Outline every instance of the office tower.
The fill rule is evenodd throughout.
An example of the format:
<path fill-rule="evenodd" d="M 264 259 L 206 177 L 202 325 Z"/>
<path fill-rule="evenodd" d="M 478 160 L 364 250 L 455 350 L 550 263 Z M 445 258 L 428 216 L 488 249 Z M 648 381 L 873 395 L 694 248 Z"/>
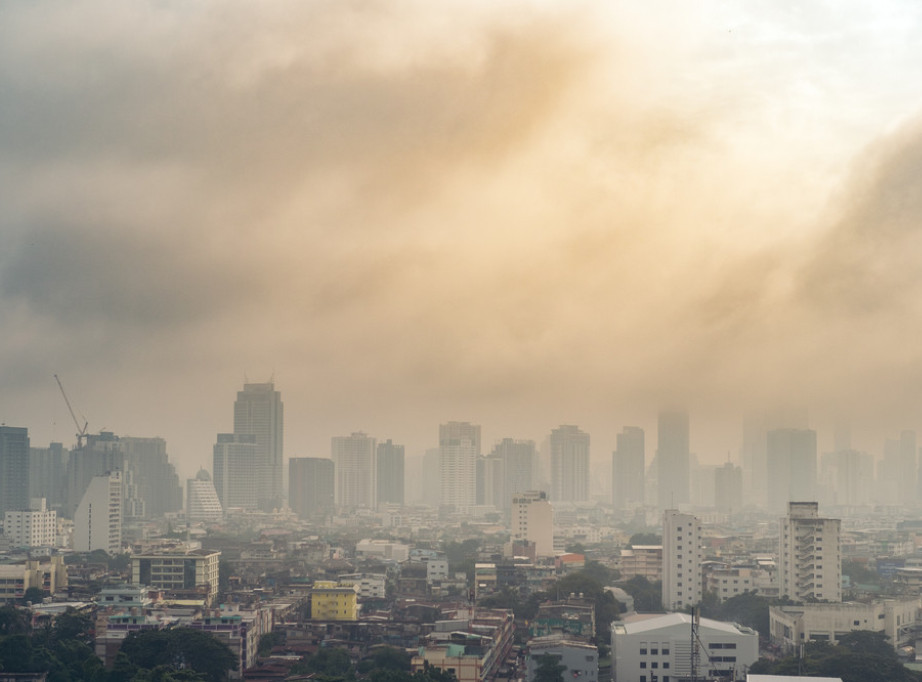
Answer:
<path fill-rule="evenodd" d="M 661 411 L 658 418 L 657 469 L 657 494 L 658 508 L 663 510 L 676 508 L 678 505 L 687 504 L 690 498 L 690 457 L 689 434 L 689 417 L 685 411 Z"/>
<path fill-rule="evenodd" d="M 355 432 L 348 436 L 332 438 L 331 454 L 335 469 L 335 502 L 338 507 L 347 508 L 374 508 L 376 491 L 376 440 L 361 432 Z"/>
<path fill-rule="evenodd" d="M 788 506 L 788 516 L 780 519 L 779 555 L 778 571 L 781 596 L 797 601 L 822 600 L 833 602 L 841 602 L 841 571 L 840 520 L 818 517 L 818 502 L 791 501 Z"/>
<path fill-rule="evenodd" d="M 573 425 L 563 425 L 552 431 L 549 438 L 551 459 L 551 500 L 556 504 L 562 502 L 581 502 L 589 500 L 589 484 L 590 436 Z"/>
<path fill-rule="evenodd" d="M 27 548 L 56 547 L 56 511 L 47 509 L 46 500 L 42 498 L 33 498 L 28 509 L 19 511 L 6 511 L 4 517 L 4 532 L 12 548 Z"/>
<path fill-rule="evenodd" d="M 439 473 L 441 496 L 441 505 L 460 513 L 470 513 L 476 503 L 476 464 L 481 452 L 481 427 L 467 422 L 449 422 L 439 426 Z"/>
<path fill-rule="evenodd" d="M 139 437 L 123 436 L 118 439 L 124 455 L 125 487 L 131 486 L 131 493 L 126 492 L 125 499 L 135 507 L 134 513 L 129 514 L 126 508 L 126 515 L 143 518 L 159 518 L 169 513 L 175 513 L 182 509 L 183 495 L 178 476 L 174 467 L 168 458 L 166 440 L 158 437 Z"/>
<path fill-rule="evenodd" d="M 518 440 L 510 438 L 504 438 L 494 446 L 489 456 L 498 459 L 501 463 L 501 485 L 496 485 L 495 490 L 498 498 L 493 503 L 497 508 L 508 512 L 511 506 L 511 500 L 516 493 L 522 493 L 534 489 L 535 473 L 537 456 L 535 442 L 531 440 Z"/>
<path fill-rule="evenodd" d="M 0 426 L 0 514 L 9 511 L 26 510 L 29 505 L 30 480 L 29 476 L 30 460 L 30 443 L 27 428 L 21 427 Z"/>
<path fill-rule="evenodd" d="M 30 483 L 29 493 L 30 499 L 45 498 L 48 508 L 63 511 L 66 493 L 66 472 L 65 465 L 67 452 L 61 443 L 52 442 L 48 448 L 30 447 L 29 479 Z"/>
<path fill-rule="evenodd" d="M 107 474 L 93 477 L 78 505 L 74 518 L 74 550 L 80 552 L 103 550 L 111 555 L 118 554 L 121 549 L 122 515 L 122 488 L 120 471 L 113 471 Z"/>
<path fill-rule="evenodd" d="M 511 541 L 516 542 L 526 541 L 530 543 L 535 543 L 536 556 L 547 557 L 554 556 L 553 537 L 553 509 L 544 491 L 528 491 L 521 493 L 515 493 L 511 499 L 511 521 L 510 525 Z"/>
<path fill-rule="evenodd" d="M 742 507 L 742 469 L 727 461 L 723 466 L 715 468 L 714 475 L 715 506 L 720 513 L 729 514 L 738 513 Z"/>
<path fill-rule="evenodd" d="M 425 451 L 422 457 L 421 467 L 422 471 L 422 478 L 420 488 L 420 502 L 432 507 L 438 507 L 441 503 L 441 472 L 440 461 L 441 457 L 439 448 L 430 448 Z M 439 485 L 432 485 L 432 481 L 440 481 Z"/>
<path fill-rule="evenodd" d="M 377 491 L 376 496 L 378 506 L 389 504 L 403 505 L 405 501 L 404 483 L 405 479 L 405 451 L 404 446 L 395 444 L 390 439 L 377 445 L 376 463 L 377 477 Z"/>
<path fill-rule="evenodd" d="M 918 502 L 917 490 L 918 468 L 918 451 L 916 443 L 916 432 L 909 430 L 903 430 L 900 435 L 899 458 L 900 475 L 899 484 L 899 502 L 905 506 L 916 506 Z"/>
<path fill-rule="evenodd" d="M 205 522 L 209 523 L 218 522 L 223 519 L 223 509 L 212 479 L 205 469 L 200 469 L 194 478 L 187 480 L 186 493 L 186 517 L 188 522 Z"/>
<path fill-rule="evenodd" d="M 612 455 L 612 505 L 617 509 L 629 509 L 644 505 L 645 453 L 645 435 L 643 429 L 633 426 L 626 426 L 616 438 L 616 449 Z"/>
<path fill-rule="evenodd" d="M 289 458 L 289 505 L 293 512 L 303 519 L 307 519 L 315 515 L 330 515 L 334 509 L 335 467 L 333 460 L 318 458 Z"/>
<path fill-rule="evenodd" d="M 65 517 L 72 518 L 90 483 L 97 476 L 107 475 L 111 471 L 124 471 L 124 453 L 119 443 L 118 437 L 111 432 L 102 432 L 98 434 L 88 434 L 82 445 L 71 451 L 67 464 L 67 487 Z"/>
<path fill-rule="evenodd" d="M 264 459 L 254 434 L 218 434 L 216 443 L 213 450 L 213 483 L 224 511 L 234 508 L 253 510 L 259 508 L 259 486 L 256 482 L 262 481 Z"/>
<path fill-rule="evenodd" d="M 808 429 L 788 429 L 774 429 L 767 434 L 768 491 L 768 508 L 774 510 L 783 510 L 789 502 L 811 500 L 816 498 L 817 460 L 816 431 Z"/>
<path fill-rule="evenodd" d="M 693 515 L 681 513 L 675 510 L 666 510 L 664 514 L 663 529 L 663 567 L 662 590 L 663 608 L 668 611 L 680 611 L 697 604 L 702 599 L 702 573 L 701 528 L 699 520 Z"/>
<path fill-rule="evenodd" d="M 234 405 L 234 426 L 233 431 L 235 435 L 254 435 L 257 448 L 257 457 L 261 462 L 261 477 L 251 480 L 257 482 L 258 489 L 256 495 L 259 508 L 268 511 L 283 506 L 284 493 L 283 480 L 283 405 L 279 392 L 274 389 L 274 382 L 266 383 L 245 383 L 243 391 L 237 392 L 237 399 Z"/>

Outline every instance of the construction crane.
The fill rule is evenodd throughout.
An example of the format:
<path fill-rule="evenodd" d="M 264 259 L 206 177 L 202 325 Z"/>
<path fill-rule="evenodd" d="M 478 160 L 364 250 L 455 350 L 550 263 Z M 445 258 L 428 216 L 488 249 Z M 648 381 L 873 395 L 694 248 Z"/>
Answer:
<path fill-rule="evenodd" d="M 77 448 L 82 450 L 83 444 L 83 439 L 86 438 L 88 425 L 88 421 L 84 418 L 84 425 L 81 427 L 78 419 L 73 409 L 63 386 L 57 374 L 54 374 L 54 379 L 56 380 L 71 416 L 77 429 L 76 438 L 77 436 Z"/>

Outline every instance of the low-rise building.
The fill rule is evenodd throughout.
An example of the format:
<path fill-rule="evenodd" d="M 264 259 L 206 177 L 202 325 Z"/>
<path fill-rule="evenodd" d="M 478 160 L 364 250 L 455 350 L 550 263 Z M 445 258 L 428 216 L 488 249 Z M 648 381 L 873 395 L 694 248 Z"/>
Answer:
<path fill-rule="evenodd" d="M 436 621 L 435 630 L 422 640 L 417 655 L 411 659 L 411 672 L 423 671 L 427 665 L 447 671 L 452 671 L 459 682 L 492 682 L 511 649 L 514 629 L 514 619 L 511 611 L 478 609 L 474 613 L 461 609 L 454 620 Z"/>
<path fill-rule="evenodd" d="M 358 588 L 353 585 L 345 585 L 330 581 L 316 581 L 310 593 L 311 607 L 311 620 L 338 621 L 354 621 L 358 619 L 359 608 L 357 599 L 358 595 Z"/>
<path fill-rule="evenodd" d="M 386 598 L 386 574 L 359 573 L 339 575 L 337 579 L 340 586 L 352 586 L 356 587 L 359 599 L 382 599 Z"/>
<path fill-rule="evenodd" d="M 598 656 L 598 648 L 594 645 L 581 641 L 570 639 L 562 635 L 551 635 L 542 637 L 537 637 L 529 641 L 526 663 L 526 676 L 527 682 L 534 682 L 537 669 L 543 656 L 549 655 L 555 658 L 560 666 L 564 666 L 563 679 L 568 680 L 579 680 L 579 682 L 597 682 L 599 673 Z"/>
<path fill-rule="evenodd" d="M 211 605 L 217 597 L 219 586 L 219 560 L 222 552 L 200 549 L 186 550 L 176 549 L 167 551 L 139 554 L 131 556 L 131 584 L 148 586 L 162 590 L 169 596 L 182 598 L 203 599 L 206 605 Z"/>
<path fill-rule="evenodd" d="M 622 579 L 627 580 L 639 575 L 652 582 L 662 580 L 663 549 L 661 545 L 636 545 L 631 548 L 620 550 L 619 568 Z"/>
<path fill-rule="evenodd" d="M 38 588 L 48 595 L 66 591 L 67 587 L 67 573 L 62 556 L 57 555 L 41 560 L 27 560 L 22 562 L 0 565 L 0 603 L 15 601 L 21 599 L 29 588 Z"/>
<path fill-rule="evenodd" d="M 385 540 L 375 539 L 363 539 L 358 542 L 356 546 L 356 558 L 374 559 L 384 561 L 404 562 L 408 560 L 409 556 L 409 546 L 405 544 Z"/>

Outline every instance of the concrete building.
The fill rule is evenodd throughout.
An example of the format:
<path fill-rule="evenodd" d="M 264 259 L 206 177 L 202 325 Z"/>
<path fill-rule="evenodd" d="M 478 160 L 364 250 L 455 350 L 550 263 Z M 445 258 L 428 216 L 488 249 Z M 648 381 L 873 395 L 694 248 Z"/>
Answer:
<path fill-rule="evenodd" d="M 307 519 L 315 515 L 331 514 L 334 510 L 335 466 L 331 459 L 315 458 L 290 458 L 289 463 L 289 505 L 293 512 L 303 519 Z"/>
<path fill-rule="evenodd" d="M 46 498 L 48 508 L 63 512 L 66 499 L 66 469 L 65 465 L 66 457 L 69 453 L 61 443 L 53 442 L 46 448 L 30 447 L 29 480 L 30 490 L 29 499 Z"/>
<path fill-rule="evenodd" d="M 779 594 L 777 571 L 766 568 L 750 566 L 712 566 L 705 569 L 704 582 L 705 590 L 714 594 L 720 602 L 747 592 L 752 592 L 770 598 L 776 598 Z"/>
<path fill-rule="evenodd" d="M 56 555 L 40 560 L 27 560 L 22 562 L 6 564 L 0 564 L 0 603 L 12 602 L 22 599 L 29 588 L 37 588 L 50 595 L 66 591 L 69 579 L 62 555 Z"/>
<path fill-rule="evenodd" d="M 335 480 L 335 503 L 337 507 L 346 509 L 357 508 L 373 509 L 375 507 L 376 485 L 376 440 L 362 432 L 354 432 L 349 436 L 333 437 L 331 443 L 332 460 L 334 464 Z"/>
<path fill-rule="evenodd" d="M 634 545 L 632 548 L 620 550 L 619 569 L 624 580 L 640 575 L 650 581 L 662 580 L 663 572 L 663 545 Z"/>
<path fill-rule="evenodd" d="M 30 479 L 30 442 L 27 428 L 0 425 L 0 515 L 5 512 L 28 509 L 29 503 Z"/>
<path fill-rule="evenodd" d="M 689 417 L 685 411 L 661 411 L 658 416 L 656 466 L 657 490 L 657 506 L 660 510 L 675 509 L 690 501 L 690 450 Z"/>
<path fill-rule="evenodd" d="M 626 426 L 617 437 L 617 446 L 612 455 L 612 477 L 611 488 L 612 494 L 611 501 L 615 509 L 631 509 L 644 506 L 645 497 L 645 435 L 643 429 L 635 426 Z"/>
<path fill-rule="evenodd" d="M 497 508 L 509 513 L 511 501 L 516 493 L 522 493 L 534 489 L 535 470 L 537 458 L 535 442 L 531 440 L 518 440 L 511 438 L 504 438 L 494 446 L 490 456 L 501 462 L 501 484 L 496 487 L 496 498 L 493 502 Z"/>
<path fill-rule="evenodd" d="M 358 588 L 353 585 L 340 584 L 334 581 L 315 581 L 310 593 L 311 607 L 311 620 L 332 621 L 353 621 L 358 620 L 359 607 L 358 602 Z"/>
<path fill-rule="evenodd" d="M 187 480 L 186 493 L 186 517 L 189 522 L 205 522 L 212 523 L 221 521 L 223 517 L 223 508 L 211 477 L 205 469 L 200 469 L 195 478 Z"/>
<path fill-rule="evenodd" d="M 574 425 L 563 425 L 551 431 L 549 442 L 550 446 L 551 486 L 550 499 L 555 503 L 585 502 L 589 500 L 590 492 L 590 474 L 589 470 L 590 454 L 590 436 Z"/>
<path fill-rule="evenodd" d="M 536 556 L 549 557 L 554 556 L 554 546 L 553 509 L 544 491 L 529 491 L 513 496 L 511 509 L 510 542 L 535 542 Z"/>
<path fill-rule="evenodd" d="M 178 550 L 137 554 L 131 556 L 131 585 L 143 585 L 162 590 L 174 597 L 203 600 L 206 606 L 212 604 L 217 596 L 219 588 L 219 560 L 222 552 L 200 549 L 186 551 Z"/>
<path fill-rule="evenodd" d="M 789 515 L 780 519 L 778 575 L 781 596 L 797 601 L 812 600 L 841 601 L 841 573 L 840 520 L 818 517 L 818 502 L 789 502 Z"/>
<path fill-rule="evenodd" d="M 386 574 L 362 573 L 354 573 L 338 575 L 337 580 L 340 586 L 351 587 L 355 587 L 359 598 L 363 600 L 374 599 L 385 599 L 386 595 Z"/>
<path fill-rule="evenodd" d="M 612 671 L 614 682 L 675 682 L 692 677 L 692 616 L 684 613 L 634 614 L 612 624 Z M 734 623 L 727 623 L 701 618 L 698 625 L 698 679 L 728 678 L 737 680 L 759 657 L 758 632 Z"/>
<path fill-rule="evenodd" d="M 3 531 L 13 548 L 24 548 L 55 547 L 57 536 L 57 512 L 53 510 L 48 510 L 45 498 L 31 499 L 30 509 L 18 511 L 5 511 Z"/>
<path fill-rule="evenodd" d="M 112 471 L 106 475 L 96 476 L 92 478 L 78 506 L 74 516 L 74 550 L 80 552 L 102 550 L 111 555 L 118 554 L 121 550 L 122 528 L 122 480 L 120 471 Z"/>
<path fill-rule="evenodd" d="M 410 547 L 406 544 L 380 539 L 362 539 L 356 545 L 356 557 L 362 559 L 374 559 L 383 561 L 402 562 L 409 560 Z"/>
<path fill-rule="evenodd" d="M 274 383 L 270 381 L 266 383 L 246 383 L 242 391 L 238 392 L 234 407 L 234 434 L 255 436 L 256 452 L 255 456 L 260 466 L 261 472 L 260 478 L 250 480 L 259 482 L 256 494 L 258 508 L 268 511 L 282 507 L 284 498 L 283 472 L 283 440 L 284 408 L 279 392 L 275 390 Z M 225 508 L 237 505 L 228 505 L 222 497 Z"/>
<path fill-rule="evenodd" d="M 439 475 L 442 506 L 460 513 L 470 514 L 476 504 L 476 465 L 481 452 L 481 427 L 467 422 L 449 422 L 439 426 Z"/>
<path fill-rule="evenodd" d="M 235 509 L 254 510 L 259 508 L 260 495 L 264 493 L 264 477 L 266 473 L 264 454 L 257 442 L 256 434 L 218 434 L 213 450 L 213 483 L 223 510 Z"/>
<path fill-rule="evenodd" d="M 376 470 L 377 474 L 376 489 L 376 502 L 379 507 L 388 504 L 404 505 L 405 499 L 405 446 L 395 444 L 390 439 L 377 445 L 376 458 Z"/>
<path fill-rule="evenodd" d="M 663 559 L 662 588 L 663 608 L 667 610 L 681 610 L 700 602 L 702 595 L 702 576 L 701 523 L 695 516 L 667 509 L 664 513 L 663 530 Z"/>
<path fill-rule="evenodd" d="M 526 660 L 526 682 L 534 682 L 537 669 L 543 656 L 549 655 L 557 659 L 559 665 L 564 666 L 562 673 L 564 680 L 577 679 L 581 682 L 597 682 L 599 670 L 598 659 L 598 647 L 591 644 L 561 635 L 551 635 L 529 639 L 528 650 Z"/>
<path fill-rule="evenodd" d="M 728 462 L 714 470 L 714 502 L 718 513 L 729 514 L 739 513 L 742 508 L 742 469 Z"/>
<path fill-rule="evenodd" d="M 785 509 L 789 501 L 816 500 L 817 468 L 817 452 L 816 431 L 809 429 L 799 429 L 786 428 L 767 431 L 767 475 L 768 505 L 770 510 L 781 511 Z"/>
<path fill-rule="evenodd" d="M 458 682 L 492 682 L 511 651 L 514 631 L 512 611 L 480 609 L 473 612 L 460 608 L 453 619 L 435 622 L 435 631 L 422 638 L 418 652 L 411 660 L 411 673 L 422 671 L 429 665 L 447 671 L 452 669 Z"/>

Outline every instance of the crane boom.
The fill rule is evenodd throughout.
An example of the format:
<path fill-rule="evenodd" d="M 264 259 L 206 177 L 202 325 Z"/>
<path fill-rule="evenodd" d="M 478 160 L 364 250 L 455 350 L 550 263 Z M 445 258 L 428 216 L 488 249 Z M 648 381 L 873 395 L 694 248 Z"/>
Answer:
<path fill-rule="evenodd" d="M 54 378 L 58 385 L 67 407 L 77 429 L 77 433 L 76 435 L 78 448 L 82 448 L 83 440 L 86 436 L 86 432 L 88 427 L 88 422 L 84 417 L 84 425 L 81 427 L 69 400 L 65 390 L 57 374 L 53 374 Z"/>

